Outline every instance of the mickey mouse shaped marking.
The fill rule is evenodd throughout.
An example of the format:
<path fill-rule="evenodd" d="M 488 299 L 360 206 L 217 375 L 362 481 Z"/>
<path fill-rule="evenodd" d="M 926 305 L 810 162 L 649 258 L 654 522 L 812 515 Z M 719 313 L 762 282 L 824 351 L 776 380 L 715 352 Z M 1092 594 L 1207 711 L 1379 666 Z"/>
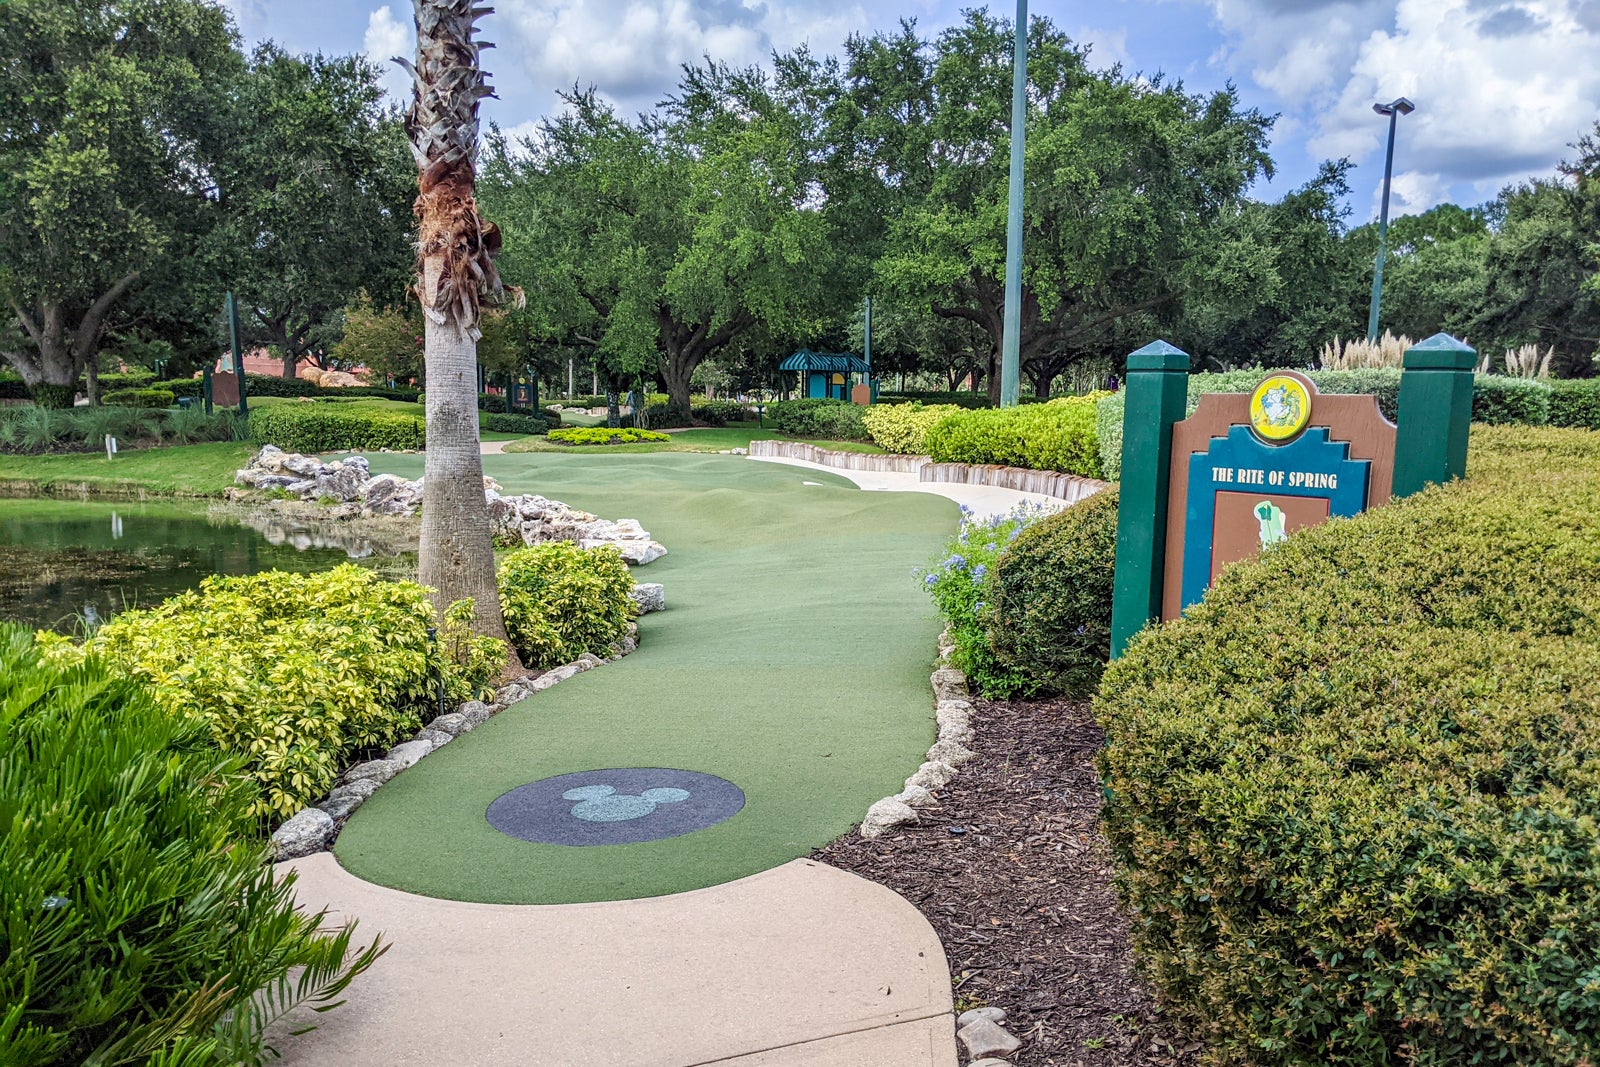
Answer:
<path fill-rule="evenodd" d="M 648 789 L 637 795 L 617 793 L 615 787 L 608 785 L 593 785 L 567 790 L 562 795 L 563 799 L 577 802 L 570 813 L 575 817 L 589 822 L 621 822 L 641 818 L 654 812 L 659 804 L 678 803 L 690 798 L 690 791 L 669 787 Z"/>

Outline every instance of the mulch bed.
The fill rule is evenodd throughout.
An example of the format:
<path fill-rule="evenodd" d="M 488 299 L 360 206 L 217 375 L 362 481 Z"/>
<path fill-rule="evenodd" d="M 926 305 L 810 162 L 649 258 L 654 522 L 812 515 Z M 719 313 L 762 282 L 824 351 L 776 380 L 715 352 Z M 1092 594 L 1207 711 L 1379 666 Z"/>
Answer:
<path fill-rule="evenodd" d="M 1025 1043 L 1013 1060 L 1020 1067 L 1114 1067 L 1194 1064 L 1202 1047 L 1168 1019 L 1134 974 L 1128 927 L 1112 888 L 1108 850 L 1096 822 L 1103 794 L 1093 761 L 1104 740 L 1087 704 L 1074 701 L 978 702 L 973 716 L 975 757 L 939 795 L 939 806 L 922 809 L 922 824 L 895 828 L 872 842 L 852 833 L 815 854 L 818 859 L 889 887 L 915 904 L 935 927 L 950 961 L 958 1010 L 989 1003 L 1008 1011 L 1007 1029 Z"/>

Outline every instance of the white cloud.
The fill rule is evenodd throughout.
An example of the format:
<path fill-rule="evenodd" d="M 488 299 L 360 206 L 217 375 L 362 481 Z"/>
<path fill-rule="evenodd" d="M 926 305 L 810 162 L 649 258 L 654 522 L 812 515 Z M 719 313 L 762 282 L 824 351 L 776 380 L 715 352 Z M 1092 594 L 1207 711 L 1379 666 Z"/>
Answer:
<path fill-rule="evenodd" d="M 231 13 L 241 33 L 247 41 L 252 40 L 261 34 L 267 20 L 264 0 L 220 0 L 221 6 Z"/>
<path fill-rule="evenodd" d="M 786 50 L 807 42 L 818 52 L 836 52 L 850 31 L 868 29 L 872 23 L 862 4 L 853 0 L 818 0 L 804 5 L 755 0 L 500 0 L 491 36 L 500 35 L 501 56 L 519 56 L 527 78 L 541 94 L 593 85 L 626 114 L 648 109 L 675 88 L 682 64 L 700 62 L 707 55 L 736 66 L 766 62 L 773 50 Z M 538 100 L 541 109 L 554 103 L 550 96 Z"/>
<path fill-rule="evenodd" d="M 1126 28 L 1112 29 L 1081 27 L 1073 36 L 1077 45 L 1090 48 L 1090 66 L 1097 69 L 1108 69 L 1119 64 L 1125 68 L 1125 73 L 1132 74 L 1132 59 L 1128 49 L 1128 33 Z"/>
<path fill-rule="evenodd" d="M 363 50 L 368 59 L 384 70 L 382 84 L 391 101 L 405 105 L 409 103 L 411 95 L 411 79 L 404 69 L 391 61 L 396 56 L 412 59 L 415 48 L 415 31 L 411 23 L 396 17 L 389 5 L 383 5 L 370 13 L 363 41 Z"/>
<path fill-rule="evenodd" d="M 1248 75 L 1310 121 L 1310 151 L 1322 157 L 1347 156 L 1370 165 L 1362 173 L 1379 185 L 1387 122 L 1371 111 L 1372 103 L 1406 96 L 1417 105 L 1416 113 L 1399 119 L 1394 199 L 1408 211 L 1423 210 L 1448 197 L 1452 185 L 1491 191 L 1508 181 L 1551 172 L 1571 141 L 1591 129 L 1600 110 L 1600 68 L 1592 59 L 1600 42 L 1600 0 L 1211 0 L 1214 14 L 1230 41 L 1221 61 Z"/>

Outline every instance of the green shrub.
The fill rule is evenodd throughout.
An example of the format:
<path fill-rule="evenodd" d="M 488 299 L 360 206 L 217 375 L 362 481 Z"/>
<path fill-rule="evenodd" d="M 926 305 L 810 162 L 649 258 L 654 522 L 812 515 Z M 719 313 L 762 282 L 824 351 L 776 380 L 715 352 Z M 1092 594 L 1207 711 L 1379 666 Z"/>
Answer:
<path fill-rule="evenodd" d="M 649 404 L 645 410 L 645 420 L 650 427 L 668 429 L 689 427 L 692 423 L 691 418 L 686 418 L 680 409 L 672 407 L 665 400 Z"/>
<path fill-rule="evenodd" d="M 1555 426 L 1600 430 L 1600 379 L 1568 380 L 1550 382 L 1551 390 L 1549 424 Z"/>
<path fill-rule="evenodd" d="M 152 369 L 141 367 L 133 367 L 123 372 L 101 372 L 97 378 L 98 386 L 102 393 L 117 390 L 146 388 L 152 385 L 156 376 Z"/>
<path fill-rule="evenodd" d="M 951 405 L 966 409 L 986 408 L 990 406 L 987 392 L 923 391 L 906 391 L 902 392 L 881 392 L 876 398 L 877 403 L 894 404 L 918 402 L 931 406 L 940 405 Z"/>
<path fill-rule="evenodd" d="M 481 429 L 492 432 L 538 435 L 547 432 L 550 424 L 543 417 L 523 414 L 500 414 L 488 413 L 481 418 Z"/>
<path fill-rule="evenodd" d="M 1474 380 L 1474 392 L 1472 408 L 1472 421 L 1494 424 L 1518 424 L 1532 426 L 1543 426 L 1549 423 L 1551 399 L 1551 386 L 1545 381 L 1484 374 L 1476 374 Z"/>
<path fill-rule="evenodd" d="M 176 400 L 175 394 L 170 390 L 158 388 L 141 388 L 117 390 L 104 393 L 101 398 L 103 404 L 110 406 L 124 406 L 156 409 L 171 408 Z"/>
<path fill-rule="evenodd" d="M 378 386 L 362 386 L 342 388 L 324 388 L 303 379 L 266 375 L 246 374 L 245 381 L 247 397 L 368 398 L 387 399 L 406 402 L 416 402 L 421 395 L 418 390 L 403 388 L 392 389 Z M 203 378 L 183 378 L 154 383 L 156 387 L 169 389 L 179 397 L 199 398 L 203 396 Z"/>
<path fill-rule="evenodd" d="M 749 413 L 743 404 L 735 401 L 723 400 L 716 400 L 692 407 L 691 414 L 693 420 L 712 426 L 722 427 L 731 422 L 743 422 L 749 417 Z"/>
<path fill-rule="evenodd" d="M 313 453 L 349 450 L 420 449 L 426 445 L 423 418 L 399 412 L 342 410 L 340 405 L 305 403 L 256 408 L 249 413 L 249 431 L 253 440 L 275 445 L 287 451 Z"/>
<path fill-rule="evenodd" d="M 1222 1063 L 1586 1065 L 1600 1056 L 1600 874 L 1594 814 L 1600 807 L 1600 524 L 1600 438 L 1570 430 L 1476 426 L 1466 479 L 1364 514 L 1301 531 L 1254 562 L 1230 567 L 1187 616 L 1143 633 L 1107 672 L 1095 708 L 1107 732 L 1105 821 L 1143 965 L 1169 1000 L 1199 1025 Z"/>
<path fill-rule="evenodd" d="M 267 865 L 253 812 L 255 789 L 209 742 L 202 722 L 161 709 L 142 686 L 93 657 L 64 663 L 47 661 L 24 629 L 0 625 L 0 987 L 0 1063 L 32 1067 L 125 1063 L 210 1064 L 259 1062 L 265 1022 L 300 1002 L 327 1002 L 383 951 L 378 944 L 352 954 L 353 928 L 325 937 L 323 916 L 296 910 L 291 883 Z M 288 976 L 297 968 L 307 969 L 296 984 Z"/>
<path fill-rule="evenodd" d="M 623 639 L 635 611 L 630 594 L 635 583 L 626 563 L 615 549 L 606 547 L 584 550 L 569 542 L 547 542 L 510 552 L 499 561 L 498 576 L 505 622 L 512 643 L 527 668 L 544 669 L 570 662 L 587 651 L 603 656 L 608 646 Z"/>
<path fill-rule="evenodd" d="M 778 432 L 793 437 L 833 440 L 866 440 L 868 436 L 863 420 L 863 408 L 848 401 L 832 399 L 819 398 L 784 401 L 771 405 L 766 411 Z"/>
<path fill-rule="evenodd" d="M 925 454 L 927 432 L 942 419 L 959 413 L 965 409 L 954 405 L 924 406 L 920 401 L 901 404 L 874 404 L 862 413 L 863 424 L 873 443 L 889 452 L 913 455 Z"/>
<path fill-rule="evenodd" d="M 198 717 L 209 725 L 214 743 L 224 752 L 244 758 L 246 774 L 262 787 L 255 811 L 262 816 L 287 817 L 326 792 L 340 772 L 359 755 L 385 748 L 414 732 L 436 712 L 441 681 L 449 702 L 475 697 L 498 667 L 496 641 L 461 639 L 461 608 L 456 608 L 441 643 L 428 637 L 435 617 L 424 587 L 408 582 L 388 582 L 364 567 L 346 565 L 309 576 L 272 571 L 241 578 L 206 578 L 200 589 L 174 597 L 151 609 L 123 612 L 99 628 L 79 652 L 97 652 L 150 686 L 157 702 L 172 715 Z"/>
<path fill-rule="evenodd" d="M 962 506 L 959 530 L 938 559 L 913 573 L 920 578 L 947 623 L 954 649 L 950 661 L 967 675 L 971 683 L 983 694 L 997 697 L 1022 690 L 1026 679 L 997 662 L 988 637 L 989 601 L 992 595 L 992 572 L 1003 551 L 1025 528 L 1052 513 L 1048 509 L 1023 501 L 1006 514 L 978 519 L 967 505 Z"/>
<path fill-rule="evenodd" d="M 1118 392 L 1098 399 L 1095 409 L 1095 426 L 1096 448 L 1101 462 L 1102 476 L 1109 481 L 1120 481 L 1124 411 L 1124 393 Z"/>
<path fill-rule="evenodd" d="M 1114 487 L 1030 525 L 1004 550 L 994 568 L 988 611 L 984 621 L 991 649 L 1003 675 L 1020 681 L 1006 696 L 1090 693 L 1098 683 L 1110 651 L 1110 631 L 1117 521 L 1117 491 Z"/>
<path fill-rule="evenodd" d="M 1065 398 L 1044 404 L 969 411 L 947 417 L 928 429 L 925 435 L 927 451 L 934 461 L 1000 465 L 1064 472 L 1094 478 L 1103 476 L 1095 432 L 1097 403 L 1101 393 L 1088 396 Z"/>
<path fill-rule="evenodd" d="M 574 427 L 551 431 L 547 436 L 550 441 L 568 446 L 589 445 L 614 445 L 647 442 L 663 442 L 672 440 L 669 434 L 629 427 L 607 428 L 608 427 Z"/>

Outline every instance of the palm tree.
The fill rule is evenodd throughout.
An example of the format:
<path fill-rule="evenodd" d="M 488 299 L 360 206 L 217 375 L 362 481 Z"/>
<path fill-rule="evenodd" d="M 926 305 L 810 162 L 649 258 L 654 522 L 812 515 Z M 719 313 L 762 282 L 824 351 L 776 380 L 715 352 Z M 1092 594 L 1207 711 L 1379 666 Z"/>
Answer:
<path fill-rule="evenodd" d="M 503 287 L 493 260 L 500 247 L 499 228 L 479 216 L 474 199 L 479 100 L 492 94 L 477 58 L 486 44 L 474 44 L 475 20 L 493 9 L 473 6 L 473 0 L 413 0 L 417 40 L 417 63 L 396 58 L 413 76 L 414 94 L 404 122 L 419 169 L 419 194 L 413 209 L 419 221 L 417 293 L 425 316 L 426 452 L 419 567 L 419 581 L 433 589 L 436 611 L 468 596 L 475 601 L 475 631 L 503 639 L 507 636 L 498 596 L 489 517 L 484 498 L 478 424 L 476 347 L 481 302 L 499 303 L 522 294 Z M 512 667 L 520 667 L 512 650 Z"/>

